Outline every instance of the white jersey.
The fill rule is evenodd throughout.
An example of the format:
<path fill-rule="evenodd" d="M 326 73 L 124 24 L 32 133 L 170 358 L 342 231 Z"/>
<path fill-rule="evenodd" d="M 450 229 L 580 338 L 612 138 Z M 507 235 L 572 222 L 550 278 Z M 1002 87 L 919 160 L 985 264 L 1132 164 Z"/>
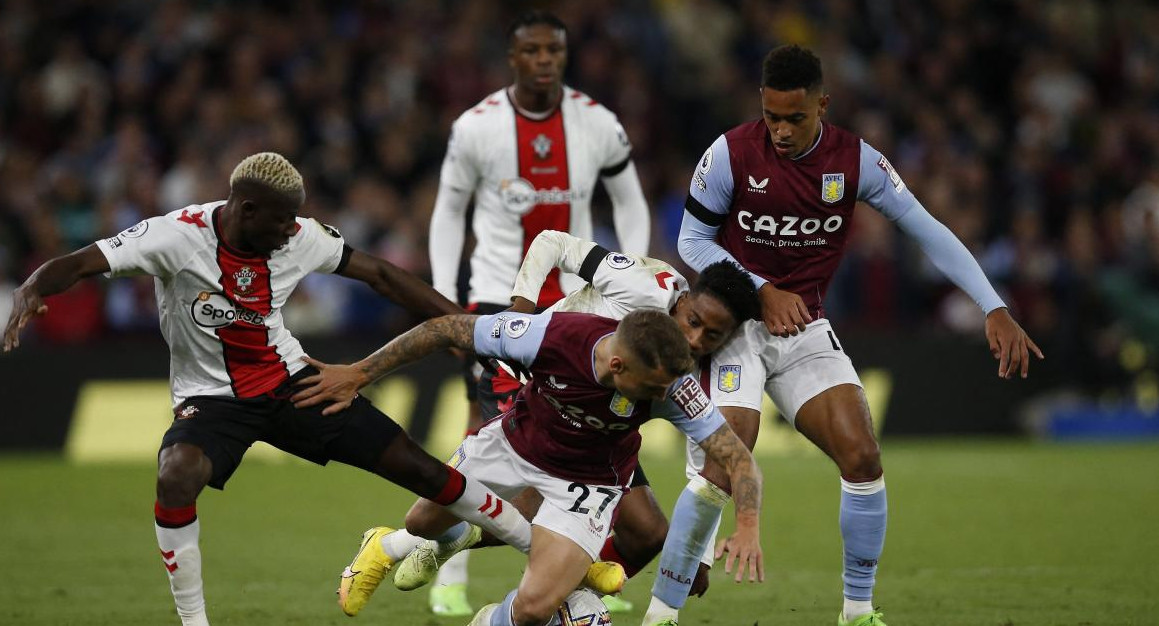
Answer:
<path fill-rule="evenodd" d="M 544 231 L 538 235 L 530 247 L 517 277 L 511 297 L 519 296 L 535 302 L 540 295 L 540 286 L 554 268 L 581 276 L 588 284 L 549 307 L 551 311 L 590 313 L 618 320 L 637 308 L 655 308 L 670 311 L 680 296 L 688 290 L 688 283 L 682 275 L 664 261 L 628 253 L 610 252 L 594 243 L 558 231 Z"/>
<path fill-rule="evenodd" d="M 460 116 L 454 124 L 442 168 L 440 185 L 476 195 L 473 229 L 477 242 L 471 258 L 470 302 L 506 303 L 524 255 L 536 235 L 546 229 L 570 232 L 585 240 L 592 239 L 591 201 L 598 178 L 614 176 L 630 165 L 630 141 L 613 113 L 584 94 L 565 86 L 561 106 L 541 121 L 520 113 L 512 104 L 506 89 L 497 91 Z M 539 301 L 546 307 L 581 284 L 571 276 L 561 286 L 556 272 L 548 277 Z M 436 272 L 436 288 L 446 295 L 454 295 L 454 272 Z M 639 207 L 632 207 L 646 219 L 647 209 L 640 195 Z"/>
<path fill-rule="evenodd" d="M 233 248 L 219 237 L 219 211 L 226 203 L 220 202 L 190 206 L 159 217 L 149 218 L 115 236 L 96 242 L 111 266 L 110 276 L 154 275 L 161 331 L 171 351 L 170 382 L 174 406 L 195 395 L 255 397 L 274 389 L 303 367 L 304 350 L 284 326 L 281 309 L 298 283 L 309 271 L 335 272 L 344 258 L 344 242 L 337 231 L 312 219 L 297 218 L 298 230 L 284 247 L 267 256 L 248 255 Z"/>

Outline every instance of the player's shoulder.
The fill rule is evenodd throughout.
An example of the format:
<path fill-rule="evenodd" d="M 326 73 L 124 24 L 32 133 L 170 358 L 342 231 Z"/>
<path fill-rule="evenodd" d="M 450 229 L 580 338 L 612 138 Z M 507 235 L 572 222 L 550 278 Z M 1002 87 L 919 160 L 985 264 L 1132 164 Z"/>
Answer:
<path fill-rule="evenodd" d="M 822 140 L 828 149 L 846 149 L 853 148 L 860 150 L 863 142 L 862 138 L 853 132 L 843 128 L 826 122 L 822 122 L 824 131 L 827 136 Z"/>
<path fill-rule="evenodd" d="M 490 94 L 462 113 L 456 121 L 455 125 L 457 130 L 481 129 L 486 127 L 498 116 L 509 114 L 511 106 L 505 89 L 501 89 Z"/>
<path fill-rule="evenodd" d="M 755 119 L 734 127 L 723 134 L 724 137 L 729 144 L 746 142 L 763 141 L 768 133 L 767 127 L 762 119 Z"/>
<path fill-rule="evenodd" d="M 160 217 L 147 220 L 149 227 L 172 236 L 193 240 L 205 240 L 215 238 L 213 221 L 215 213 L 226 205 L 226 200 L 222 200 L 203 204 L 193 204 L 172 211 Z"/>
<path fill-rule="evenodd" d="M 577 116 L 587 124 L 594 125 L 613 125 L 618 124 L 618 119 L 614 112 L 587 94 L 564 84 L 563 100 L 561 105 L 565 110 L 565 114 Z"/>

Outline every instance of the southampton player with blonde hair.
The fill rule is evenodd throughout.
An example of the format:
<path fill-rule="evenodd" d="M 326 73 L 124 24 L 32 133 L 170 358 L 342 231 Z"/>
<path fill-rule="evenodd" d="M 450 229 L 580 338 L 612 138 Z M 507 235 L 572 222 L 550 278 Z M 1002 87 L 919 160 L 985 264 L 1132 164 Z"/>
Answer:
<path fill-rule="evenodd" d="M 462 311 L 417 278 L 387 262 L 350 249 L 336 229 L 297 215 L 306 197 L 302 177 L 286 159 L 276 153 L 259 153 L 242 160 L 231 174 L 228 200 L 190 206 L 144 221 L 116 235 L 44 263 L 15 291 L 13 308 L 2 338 L 5 353 L 19 346 L 19 331 L 48 308 L 43 298 L 61 292 L 85 277 L 154 275 L 162 333 L 170 349 L 173 422 L 163 437 L 158 457 L 155 510 L 156 536 L 181 623 L 188 625 L 208 625 L 202 583 L 196 498 L 206 485 L 222 490 L 251 444 L 259 440 L 320 465 L 332 460 L 364 469 L 434 501 L 510 543 L 528 547 L 531 526 L 510 505 L 502 515 L 481 514 L 482 503 L 498 501 L 498 495 L 426 453 L 394 422 L 361 397 L 339 415 L 323 416 L 320 410 L 296 409 L 289 400 L 294 382 L 313 373 L 297 340 L 284 328 L 281 309 L 298 282 L 311 271 L 339 274 L 360 281 L 416 313 L 433 316 Z M 443 534 L 430 538 L 464 542 L 470 537 Z"/>

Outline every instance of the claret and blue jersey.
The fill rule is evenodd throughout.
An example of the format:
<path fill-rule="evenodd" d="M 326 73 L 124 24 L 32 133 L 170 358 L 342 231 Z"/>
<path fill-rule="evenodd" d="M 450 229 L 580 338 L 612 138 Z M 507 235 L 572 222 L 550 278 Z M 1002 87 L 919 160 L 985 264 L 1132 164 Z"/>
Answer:
<path fill-rule="evenodd" d="M 639 425 L 653 418 L 667 419 L 696 442 L 704 440 L 726 422 L 692 376 L 679 377 L 670 387 L 666 399 L 660 402 L 634 402 L 614 389 L 600 384 L 595 373 L 595 346 L 615 331 L 618 321 L 582 313 L 548 313 L 537 315 L 502 313 L 478 318 L 473 336 L 477 354 L 516 361 L 529 369 L 533 378 L 518 394 L 513 408 L 501 417 L 504 430 L 513 448 L 526 460 L 556 477 L 595 483 L 627 485 L 636 466 L 640 442 Z"/>
<path fill-rule="evenodd" d="M 758 288 L 766 282 L 800 296 L 814 317 L 824 317 L 822 302 L 845 249 L 856 201 L 866 202 L 916 239 L 937 266 L 978 302 L 985 312 L 1004 306 L 970 254 L 956 237 L 925 210 L 887 159 L 859 136 L 823 121 L 816 143 L 801 155 L 791 159 L 777 155 L 762 119 L 743 124 L 721 135 L 699 160 L 692 178 L 679 245 L 681 256 L 698 271 L 716 261 L 732 258 L 750 272 Z"/>

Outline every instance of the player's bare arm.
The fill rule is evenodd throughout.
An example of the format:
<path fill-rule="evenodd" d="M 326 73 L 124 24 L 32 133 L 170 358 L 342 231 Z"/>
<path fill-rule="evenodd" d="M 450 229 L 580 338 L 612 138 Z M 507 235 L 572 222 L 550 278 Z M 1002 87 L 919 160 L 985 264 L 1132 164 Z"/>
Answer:
<path fill-rule="evenodd" d="M 806 324 L 814 321 L 801 297 L 794 293 L 777 289 L 770 283 L 766 283 L 757 291 L 761 306 L 761 315 L 767 329 L 772 335 L 782 337 L 794 336 L 806 330 Z"/>
<path fill-rule="evenodd" d="M 1007 379 L 1011 378 L 1017 370 L 1022 378 L 1027 378 L 1030 360 L 1029 353 L 1033 352 L 1040 360 L 1045 358 L 1040 349 L 1013 318 L 1005 307 L 994 310 L 987 314 L 985 322 L 985 333 L 992 353 L 999 362 L 998 376 Z"/>
<path fill-rule="evenodd" d="M 364 282 L 378 293 L 412 312 L 430 317 L 459 314 L 463 313 L 463 309 L 442 295 L 430 286 L 412 274 L 385 260 L 354 250 L 340 275 Z"/>
<path fill-rule="evenodd" d="M 737 531 L 729 540 L 726 549 L 729 555 L 725 563 L 725 572 L 732 572 L 732 564 L 736 563 L 735 582 L 742 582 L 746 566 L 749 571 L 749 580 L 764 582 L 763 557 L 759 541 L 759 518 L 762 494 L 762 478 L 754 458 L 744 442 L 725 424 L 700 443 L 708 457 L 728 471 L 732 487 L 732 494 L 736 510 Z"/>
<path fill-rule="evenodd" d="M 105 256 L 94 243 L 70 254 L 52 259 L 41 266 L 14 292 L 13 305 L 4 333 L 3 351 L 8 352 L 19 346 L 19 334 L 32 318 L 47 312 L 48 308 L 43 301 L 44 297 L 63 292 L 81 279 L 109 271 L 110 267 Z"/>
<path fill-rule="evenodd" d="M 348 407 L 356 396 L 358 390 L 393 370 L 433 353 L 450 348 L 472 351 L 474 347 L 474 327 L 477 316 L 461 314 L 445 316 L 429 320 L 394 339 L 374 353 L 351 365 L 330 365 L 305 357 L 306 362 L 319 370 L 318 374 L 304 378 L 297 384 L 303 388 L 291 397 L 296 407 L 301 408 L 330 403 L 323 411 L 324 415 L 334 414 Z"/>

